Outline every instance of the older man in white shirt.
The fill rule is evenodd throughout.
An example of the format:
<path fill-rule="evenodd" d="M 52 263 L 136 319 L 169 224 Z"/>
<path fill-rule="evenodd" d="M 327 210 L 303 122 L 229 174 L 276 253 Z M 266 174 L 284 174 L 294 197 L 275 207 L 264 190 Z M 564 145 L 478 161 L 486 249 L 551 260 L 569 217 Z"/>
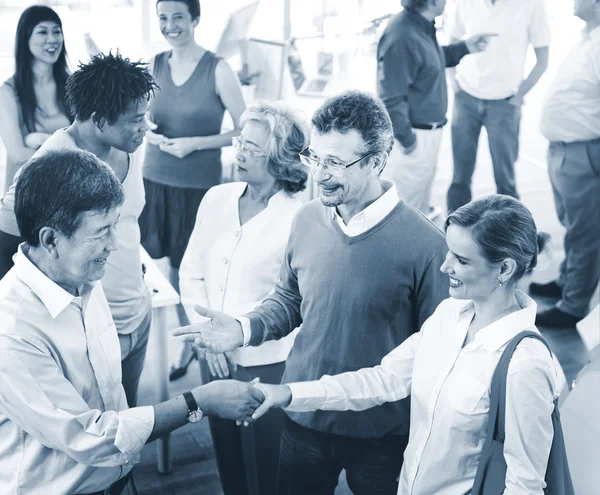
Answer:
<path fill-rule="evenodd" d="M 19 248 L 14 266 L 0 282 L 0 460 L 0 494 L 36 493 L 73 494 L 120 494 L 128 487 L 132 465 L 138 462 L 144 444 L 189 422 L 199 421 L 203 414 L 217 414 L 234 419 L 258 406 L 261 394 L 251 391 L 251 385 L 232 381 L 209 384 L 157 405 L 129 409 L 122 384 L 119 340 L 101 284 L 96 283 L 104 274 L 107 257 L 119 247 L 115 233 L 123 200 L 122 186 L 110 168 L 89 153 L 81 151 L 53 151 L 31 161 L 23 170 L 16 188 L 15 211 L 20 232 L 25 241 Z"/>
<path fill-rule="evenodd" d="M 556 210 L 560 221 L 566 229 L 564 241 L 565 260 L 561 263 L 559 279 L 546 284 L 531 283 L 531 294 L 549 296 L 560 300 L 557 305 L 538 314 L 536 323 L 545 326 L 571 328 L 587 314 L 589 304 L 600 279 L 600 237 L 599 233 L 600 217 L 600 2 L 596 0 L 575 0 L 574 11 L 586 24 L 580 39 L 564 60 L 546 96 L 541 119 L 541 131 L 550 143 L 548 157 L 548 170 L 554 194 Z"/>
<path fill-rule="evenodd" d="M 447 204 L 449 210 L 453 211 L 471 200 L 471 180 L 475 169 L 479 138 L 482 127 L 486 128 L 496 184 L 498 193 L 518 198 L 515 176 L 514 165 L 518 157 L 521 109 L 525 95 L 534 87 L 547 68 L 550 37 L 550 26 L 544 0 L 457 0 L 455 14 L 450 21 L 450 38 L 458 39 L 476 32 L 497 33 L 485 51 L 462 59 L 455 71 L 455 95 L 452 122 L 452 141 L 454 172 L 452 183 L 448 191 Z M 536 63 L 525 79 L 524 75 L 526 56 L 530 44 L 535 49 Z"/>

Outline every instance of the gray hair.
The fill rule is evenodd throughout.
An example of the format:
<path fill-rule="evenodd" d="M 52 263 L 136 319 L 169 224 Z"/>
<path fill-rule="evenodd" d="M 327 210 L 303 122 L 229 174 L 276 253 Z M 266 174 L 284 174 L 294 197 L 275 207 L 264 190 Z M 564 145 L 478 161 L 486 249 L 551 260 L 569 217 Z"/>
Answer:
<path fill-rule="evenodd" d="M 359 132 L 365 143 L 365 153 L 390 152 L 394 143 L 393 126 L 388 113 L 381 99 L 371 93 L 355 90 L 350 90 L 342 93 L 325 101 L 323 105 L 317 109 L 312 118 L 313 129 L 320 134 L 324 134 L 333 131 L 344 134 L 352 130 Z"/>
<path fill-rule="evenodd" d="M 266 125 L 269 130 L 269 137 L 265 152 L 269 155 L 268 170 L 271 175 L 281 183 L 284 190 L 291 194 L 304 190 L 308 177 L 308 169 L 300 162 L 299 153 L 308 146 L 310 130 L 305 115 L 300 111 L 282 102 L 266 102 L 262 101 L 250 106 L 241 116 L 240 123 L 242 127 L 249 121 L 257 121 Z"/>

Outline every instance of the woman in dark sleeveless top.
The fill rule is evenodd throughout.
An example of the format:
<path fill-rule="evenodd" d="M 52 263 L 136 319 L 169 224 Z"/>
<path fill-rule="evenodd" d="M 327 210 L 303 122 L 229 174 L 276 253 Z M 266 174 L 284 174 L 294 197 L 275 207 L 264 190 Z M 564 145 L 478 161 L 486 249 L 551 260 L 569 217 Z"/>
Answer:
<path fill-rule="evenodd" d="M 7 159 L 4 186 L 6 191 L 12 183 L 14 175 L 21 165 L 27 161 L 51 134 L 61 128 L 68 126 L 72 122 L 65 100 L 65 86 L 68 75 L 66 57 L 61 20 L 54 10 L 45 6 L 35 5 L 24 10 L 20 17 L 17 28 L 15 44 L 15 74 L 0 87 L 0 135 L 7 152 Z"/>
<path fill-rule="evenodd" d="M 149 64 L 160 90 L 150 104 L 149 117 L 156 127 L 147 136 L 143 172 L 146 195 L 146 206 L 139 220 L 141 231 L 141 242 L 152 258 L 169 257 L 171 270 L 170 277 L 172 285 L 178 290 L 178 269 L 192 231 L 200 201 L 208 189 L 222 181 L 221 147 L 231 145 L 231 139 L 239 134 L 239 118 L 245 109 L 239 81 L 227 62 L 197 44 L 194 38 L 194 31 L 200 20 L 200 0 L 158 0 L 156 6 L 161 32 L 173 49 L 155 56 Z M 225 110 L 229 112 L 235 127 L 231 132 L 220 133 Z M 180 307 L 180 320 L 185 323 L 185 314 Z"/>

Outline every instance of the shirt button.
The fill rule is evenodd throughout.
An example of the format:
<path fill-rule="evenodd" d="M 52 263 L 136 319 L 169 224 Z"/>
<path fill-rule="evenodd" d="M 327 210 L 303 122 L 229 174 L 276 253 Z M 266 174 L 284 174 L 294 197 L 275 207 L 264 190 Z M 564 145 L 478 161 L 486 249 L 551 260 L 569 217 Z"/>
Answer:
<path fill-rule="evenodd" d="M 222 286 L 220 286 L 219 289 L 220 292 L 223 292 L 224 291 L 224 287 Z"/>
<path fill-rule="evenodd" d="M 240 231 L 235 231 L 234 234 L 237 238 L 238 237 L 240 233 L 238 232 Z"/>
<path fill-rule="evenodd" d="M 228 263 L 228 260 L 224 258 L 223 260 L 222 260 L 225 265 L 229 264 Z"/>

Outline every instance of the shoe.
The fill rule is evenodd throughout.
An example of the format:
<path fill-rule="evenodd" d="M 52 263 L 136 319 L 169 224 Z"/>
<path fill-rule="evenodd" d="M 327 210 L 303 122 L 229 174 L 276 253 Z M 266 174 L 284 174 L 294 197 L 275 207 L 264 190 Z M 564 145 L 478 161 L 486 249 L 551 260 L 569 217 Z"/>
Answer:
<path fill-rule="evenodd" d="M 554 328 L 573 328 L 582 318 L 563 311 L 555 306 L 540 312 L 536 316 L 536 325 Z"/>
<path fill-rule="evenodd" d="M 197 359 L 197 355 L 194 351 L 190 357 L 188 361 L 185 365 L 178 367 L 171 365 L 169 376 L 169 381 L 174 381 L 186 375 L 189 366 L 193 361 Z"/>
<path fill-rule="evenodd" d="M 428 212 L 426 216 L 430 221 L 434 221 L 437 218 L 442 214 L 442 210 L 441 208 L 437 206 L 432 206 L 434 207 L 430 207 Z"/>
<path fill-rule="evenodd" d="M 562 297 L 562 287 L 560 287 L 556 281 L 552 281 L 544 284 L 532 282 L 529 287 L 529 294 L 535 295 L 554 298 L 559 299 Z"/>

